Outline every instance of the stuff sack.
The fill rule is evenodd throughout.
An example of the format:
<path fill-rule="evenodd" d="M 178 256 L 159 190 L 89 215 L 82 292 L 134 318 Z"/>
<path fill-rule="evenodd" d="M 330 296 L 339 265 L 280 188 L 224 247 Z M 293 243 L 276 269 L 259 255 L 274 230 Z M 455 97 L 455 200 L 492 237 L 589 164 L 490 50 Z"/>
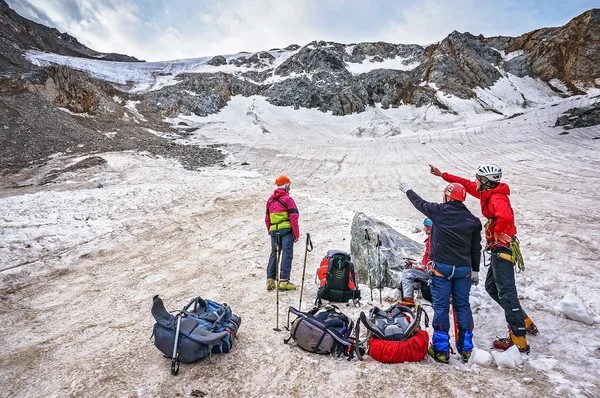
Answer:
<path fill-rule="evenodd" d="M 288 313 L 288 320 L 291 313 L 298 317 L 292 322 L 290 330 L 290 335 L 285 341 L 286 345 L 292 338 L 300 348 L 313 353 L 335 355 L 339 356 L 344 355 L 350 360 L 356 355 L 362 361 L 361 349 L 364 353 L 364 349 L 360 348 L 358 339 L 359 331 L 358 324 L 355 332 L 354 329 L 354 322 L 341 312 L 338 307 L 331 305 L 327 305 L 321 308 L 314 308 L 308 312 L 299 311 L 290 305 Z"/>
<path fill-rule="evenodd" d="M 195 297 L 180 311 L 174 314 L 167 312 L 162 301 L 157 294 L 153 299 L 152 314 L 156 321 L 153 328 L 154 344 L 163 354 L 173 360 L 172 373 L 177 373 L 173 366 L 180 361 L 186 363 L 193 362 L 213 353 L 227 353 L 231 350 L 234 338 L 241 323 L 241 318 L 233 313 L 230 307 L 226 304 L 220 304 L 213 301 Z"/>
<path fill-rule="evenodd" d="M 360 315 L 360 320 L 368 330 L 369 355 L 378 362 L 389 363 L 417 362 L 422 360 L 427 354 L 429 339 L 428 333 L 420 328 L 421 318 L 424 314 L 426 328 L 428 324 L 428 316 L 418 305 L 415 312 L 408 307 L 395 305 L 384 311 L 376 307 L 370 311 L 368 319 L 363 311 Z"/>
<path fill-rule="evenodd" d="M 351 257 L 348 253 L 337 250 L 330 250 L 322 260 L 317 271 L 317 276 L 319 280 L 319 288 L 317 298 L 314 304 L 319 308 L 322 304 L 322 299 L 328 300 L 334 302 L 345 302 L 352 300 L 357 304 L 361 297 L 360 291 L 357 287 L 357 280 L 354 265 L 351 261 Z"/>

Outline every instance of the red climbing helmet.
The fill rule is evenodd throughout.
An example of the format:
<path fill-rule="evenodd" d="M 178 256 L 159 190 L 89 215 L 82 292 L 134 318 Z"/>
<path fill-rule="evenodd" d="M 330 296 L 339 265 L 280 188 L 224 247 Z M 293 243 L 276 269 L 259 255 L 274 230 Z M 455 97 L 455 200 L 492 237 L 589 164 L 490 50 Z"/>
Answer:
<path fill-rule="evenodd" d="M 444 195 L 449 197 L 455 200 L 463 202 L 466 198 L 466 190 L 464 186 L 462 184 L 458 183 L 450 183 L 444 190 Z"/>

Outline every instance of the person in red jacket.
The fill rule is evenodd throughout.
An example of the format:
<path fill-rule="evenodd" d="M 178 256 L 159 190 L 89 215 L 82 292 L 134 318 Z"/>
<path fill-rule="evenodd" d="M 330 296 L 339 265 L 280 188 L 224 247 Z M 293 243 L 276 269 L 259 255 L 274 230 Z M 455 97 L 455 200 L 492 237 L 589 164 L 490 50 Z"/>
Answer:
<path fill-rule="evenodd" d="M 485 288 L 489 295 L 504 309 L 505 317 L 509 327 L 509 338 L 505 338 L 494 341 L 494 349 L 505 350 L 515 344 L 521 352 L 529 353 L 530 348 L 526 339 L 526 333 L 537 334 L 538 330 L 535 325 L 522 308 L 518 298 L 515 282 L 515 260 L 517 252 L 513 254 L 514 244 L 511 248 L 511 242 L 516 241 L 517 230 L 514 221 L 514 214 L 509 198 L 510 190 L 508 185 L 501 182 L 502 172 L 501 168 L 492 162 L 481 166 L 477 169 L 475 182 L 447 173 L 443 173 L 436 167 L 429 165 L 431 174 L 442 177 L 445 181 L 460 183 L 466 188 L 467 193 L 479 199 L 482 213 L 488 220 L 485 225 L 486 247 L 491 253 L 491 264 L 486 277 Z M 473 275 L 474 279 L 478 279 L 478 275 Z"/>
<path fill-rule="evenodd" d="M 421 267 L 414 264 L 412 262 L 408 263 L 402 273 L 402 286 L 403 298 L 399 304 L 404 305 L 414 305 L 414 284 L 415 280 L 429 281 L 429 274 L 427 270 L 428 265 L 431 261 L 429 257 L 431 232 L 433 224 L 430 218 L 425 218 L 423 224 L 423 228 L 426 235 L 425 244 L 425 249 L 421 263 Z"/>
<path fill-rule="evenodd" d="M 266 286 L 268 291 L 276 288 L 276 279 L 277 243 L 279 243 L 280 264 L 279 289 L 284 290 L 295 290 L 296 286 L 289 281 L 291 272 L 291 267 L 293 256 L 293 244 L 298 241 L 300 235 L 298 223 L 299 215 L 298 209 L 294 201 L 289 195 L 291 181 L 287 176 L 281 175 L 275 181 L 277 187 L 266 203 L 266 211 L 265 222 L 267 230 L 271 237 L 271 252 L 267 269 L 267 281 Z"/>

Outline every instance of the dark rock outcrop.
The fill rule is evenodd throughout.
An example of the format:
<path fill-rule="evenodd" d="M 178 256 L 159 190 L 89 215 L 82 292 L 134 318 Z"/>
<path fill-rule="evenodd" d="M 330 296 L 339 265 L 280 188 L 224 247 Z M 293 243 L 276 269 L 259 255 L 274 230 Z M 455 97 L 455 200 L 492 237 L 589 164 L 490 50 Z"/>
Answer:
<path fill-rule="evenodd" d="M 214 66 L 218 66 L 225 65 L 227 62 L 224 56 L 219 55 L 214 57 L 206 63 L 209 65 Z"/>
<path fill-rule="evenodd" d="M 600 102 L 586 107 L 570 109 L 557 119 L 555 126 L 562 126 L 567 129 L 586 127 L 600 125 Z"/>
<path fill-rule="evenodd" d="M 495 66 L 500 64 L 502 59 L 499 53 L 482 43 L 474 36 L 468 33 L 460 33 L 455 31 L 442 41 L 427 48 L 427 64 L 423 71 L 422 80 L 435 83 L 438 88 L 447 93 L 454 94 L 461 98 L 470 98 L 474 96 L 473 88 L 477 87 L 488 88 L 501 77 Z"/>

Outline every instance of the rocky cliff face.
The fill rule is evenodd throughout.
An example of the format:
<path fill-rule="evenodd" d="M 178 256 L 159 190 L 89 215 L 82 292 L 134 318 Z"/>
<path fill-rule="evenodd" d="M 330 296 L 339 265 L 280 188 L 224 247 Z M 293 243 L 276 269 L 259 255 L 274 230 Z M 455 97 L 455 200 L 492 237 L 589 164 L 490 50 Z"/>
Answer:
<path fill-rule="evenodd" d="M 581 88 L 585 86 L 598 86 L 600 75 L 600 9 L 592 9 L 571 20 L 567 25 L 561 27 L 538 29 L 515 38 L 505 37 L 495 37 L 487 39 L 482 39 L 482 42 L 506 52 L 522 51 L 522 55 L 508 62 L 505 69 L 518 75 L 531 75 L 546 81 L 558 79 L 565 83 L 573 93 L 581 93 Z"/>

